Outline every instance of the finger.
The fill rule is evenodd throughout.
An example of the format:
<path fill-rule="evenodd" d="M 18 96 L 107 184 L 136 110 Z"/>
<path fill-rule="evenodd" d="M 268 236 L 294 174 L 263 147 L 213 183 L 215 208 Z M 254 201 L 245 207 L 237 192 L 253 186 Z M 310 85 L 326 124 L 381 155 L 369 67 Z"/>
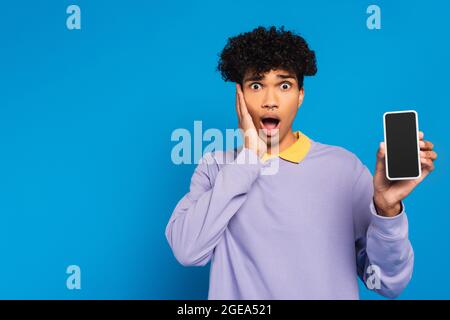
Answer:
<path fill-rule="evenodd" d="M 239 102 L 239 98 L 237 86 L 236 84 L 236 92 L 235 96 L 236 100 L 236 110 L 239 121 L 240 121 L 241 117 L 240 107 Z"/>
<path fill-rule="evenodd" d="M 433 149 L 434 145 L 432 142 L 423 140 L 419 142 L 420 149 L 424 151 L 431 150 Z"/>
<path fill-rule="evenodd" d="M 422 167 L 422 168 L 427 169 L 429 171 L 435 170 L 434 169 L 434 164 L 432 160 L 427 158 L 421 158 L 420 163 L 421 161 Z"/>
<path fill-rule="evenodd" d="M 238 109 L 239 117 L 242 118 L 242 114 L 240 100 L 239 88 L 239 84 L 237 82 L 236 84 L 236 101 Z"/>
<path fill-rule="evenodd" d="M 240 107 L 241 116 L 245 116 L 249 113 L 248 112 L 245 102 L 242 90 L 240 84 L 237 84 L 238 90 L 239 99 Z"/>
<path fill-rule="evenodd" d="M 238 128 L 242 128 L 241 121 L 242 121 L 241 119 L 240 112 L 239 108 L 240 109 L 238 102 L 238 97 L 236 93 L 236 101 L 237 99 L 236 106 L 237 117 L 238 123 Z"/>
<path fill-rule="evenodd" d="M 423 140 L 424 136 L 424 132 L 423 131 L 419 131 L 419 140 Z"/>
<path fill-rule="evenodd" d="M 420 162 L 425 165 L 428 166 L 429 166 L 434 162 L 431 159 L 427 158 L 420 158 Z"/>
<path fill-rule="evenodd" d="M 421 158 L 425 158 L 433 160 L 436 160 L 437 158 L 437 153 L 434 151 L 420 151 L 420 154 Z"/>

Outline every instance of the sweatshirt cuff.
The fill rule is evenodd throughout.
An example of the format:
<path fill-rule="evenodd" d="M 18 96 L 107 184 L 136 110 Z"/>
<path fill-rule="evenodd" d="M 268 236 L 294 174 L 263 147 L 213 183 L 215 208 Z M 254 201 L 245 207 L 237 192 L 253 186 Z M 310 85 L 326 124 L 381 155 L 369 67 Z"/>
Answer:
<path fill-rule="evenodd" d="M 372 228 L 379 234 L 380 234 L 386 238 L 393 239 L 393 240 L 402 238 L 407 237 L 408 229 L 408 223 L 404 204 L 402 200 L 401 203 L 402 209 L 399 214 L 393 217 L 385 217 L 378 214 L 372 199 L 370 202 L 370 208 L 372 215 L 371 220 Z"/>

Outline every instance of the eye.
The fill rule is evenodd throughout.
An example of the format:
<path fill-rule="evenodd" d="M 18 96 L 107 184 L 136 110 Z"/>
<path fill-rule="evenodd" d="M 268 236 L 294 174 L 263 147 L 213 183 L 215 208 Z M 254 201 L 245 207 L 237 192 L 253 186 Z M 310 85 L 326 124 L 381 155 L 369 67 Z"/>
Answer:
<path fill-rule="evenodd" d="M 258 90 L 261 86 L 261 84 L 259 83 L 255 83 L 257 82 L 253 83 L 250 85 L 251 89 L 256 90 Z"/>
<path fill-rule="evenodd" d="M 281 87 L 283 90 L 287 90 L 291 88 L 291 84 L 289 82 L 285 82 L 281 84 Z"/>

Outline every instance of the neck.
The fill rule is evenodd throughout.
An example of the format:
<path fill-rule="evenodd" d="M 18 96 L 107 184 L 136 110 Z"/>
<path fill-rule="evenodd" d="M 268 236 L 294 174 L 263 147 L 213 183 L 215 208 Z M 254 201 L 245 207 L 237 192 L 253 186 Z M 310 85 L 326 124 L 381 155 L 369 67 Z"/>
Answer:
<path fill-rule="evenodd" d="M 288 148 L 297 141 L 297 139 L 295 135 L 292 131 L 292 129 L 289 130 L 289 131 L 281 141 L 279 141 L 278 148 L 279 149 L 273 152 L 274 153 L 279 153 L 283 151 Z M 267 148 L 267 152 L 268 154 L 272 154 L 272 148 L 269 145 Z M 275 148 L 274 148 L 273 149 L 277 149 Z"/>

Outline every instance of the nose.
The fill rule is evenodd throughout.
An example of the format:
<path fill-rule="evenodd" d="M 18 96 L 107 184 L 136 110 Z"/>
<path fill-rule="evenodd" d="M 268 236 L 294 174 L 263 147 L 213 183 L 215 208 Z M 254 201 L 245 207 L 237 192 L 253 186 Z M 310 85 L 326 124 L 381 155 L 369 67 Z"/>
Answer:
<path fill-rule="evenodd" d="M 275 104 L 264 104 L 263 107 L 265 109 L 267 109 L 271 111 L 272 110 L 277 108 L 279 107 Z"/>
<path fill-rule="evenodd" d="M 276 98 L 276 96 L 273 90 L 269 89 L 268 89 L 265 94 L 262 106 L 263 109 L 267 109 L 271 110 L 275 108 L 278 108 L 278 104 Z"/>

